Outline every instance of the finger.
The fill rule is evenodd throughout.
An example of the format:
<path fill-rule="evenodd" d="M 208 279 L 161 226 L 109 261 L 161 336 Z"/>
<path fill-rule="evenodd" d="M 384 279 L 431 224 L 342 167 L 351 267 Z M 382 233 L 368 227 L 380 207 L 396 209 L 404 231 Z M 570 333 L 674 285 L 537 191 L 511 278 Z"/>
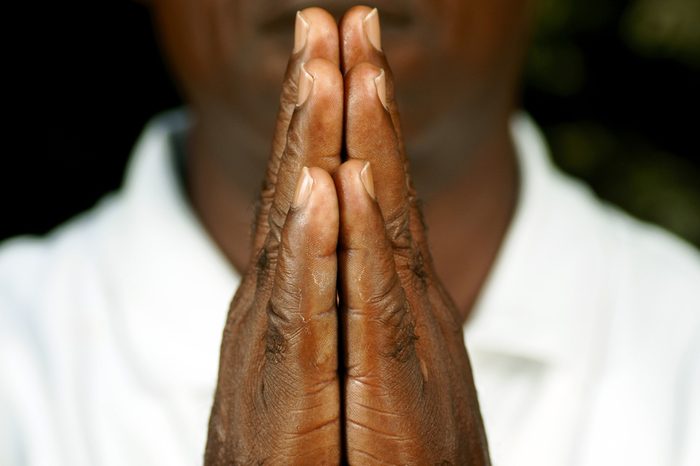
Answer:
<path fill-rule="evenodd" d="M 383 216 L 386 222 L 386 229 L 393 247 L 397 252 L 408 251 L 411 245 L 409 225 L 410 201 L 405 172 L 405 163 L 401 150 L 398 137 L 389 114 L 383 104 L 384 83 L 385 73 L 380 69 L 368 63 L 360 63 L 351 69 L 345 78 L 346 96 L 346 149 L 348 158 L 371 162 L 376 182 L 376 196 Z"/>
<path fill-rule="evenodd" d="M 407 189 L 406 189 L 409 205 L 409 228 L 413 237 L 413 241 L 418 245 L 424 255 L 428 255 L 424 224 L 419 204 L 412 182 L 401 126 L 401 121 L 395 94 L 395 80 L 382 46 L 380 18 L 379 10 L 363 6 L 357 6 L 349 10 L 342 19 L 339 26 L 342 47 L 341 52 L 341 67 L 344 73 L 363 63 L 369 63 L 384 71 L 383 83 L 385 87 L 383 98 L 384 105 L 390 114 L 396 136 L 398 151 L 403 162 L 403 172 Z"/>
<path fill-rule="evenodd" d="M 301 70 L 301 65 L 315 58 L 321 58 L 339 66 L 339 51 L 337 26 L 333 17 L 326 11 L 319 8 L 307 8 L 297 13 L 295 31 L 295 44 L 288 64 L 283 83 L 279 110 L 276 122 L 270 159 L 269 159 L 261 197 L 257 210 L 253 244 L 253 251 L 257 252 L 262 246 L 268 231 L 268 214 L 274 196 L 280 164 L 286 148 L 289 126 L 297 105 L 299 81 Z"/>
<path fill-rule="evenodd" d="M 379 11 L 365 6 L 357 6 L 350 9 L 343 17 L 339 26 L 339 34 L 342 47 L 341 52 L 341 69 L 345 75 L 353 68 L 361 63 L 369 63 L 385 71 L 386 89 L 386 106 L 390 113 L 399 137 L 399 142 L 402 143 L 398 110 L 395 98 L 395 90 L 393 74 L 382 48 L 380 17 Z"/>
<path fill-rule="evenodd" d="M 339 221 L 337 198 L 332 180 L 325 170 L 303 168 L 296 190 L 293 206 L 285 222 L 270 303 L 267 314 L 268 324 L 266 339 L 264 385 L 271 394 L 266 400 L 272 405 L 286 398 L 278 396 L 280 392 L 292 394 L 294 401 L 293 407 L 283 403 L 279 406 L 273 406 L 274 411 L 286 417 L 285 432 L 293 438 L 301 436 L 305 439 L 303 444 L 307 451 L 286 452 L 301 457 L 313 449 L 308 446 L 323 446 L 331 455 L 340 438 L 339 387 L 337 372 L 337 335 L 336 290 L 337 263 L 336 254 Z"/>
<path fill-rule="evenodd" d="M 336 255 L 339 219 L 337 198 L 333 181 L 327 172 L 318 168 L 303 168 L 296 189 L 294 203 L 284 225 L 268 314 L 268 330 L 269 338 L 267 352 L 268 359 L 290 362 L 301 379 L 316 380 L 320 377 L 328 379 L 335 376 L 337 366 L 336 349 L 336 292 L 337 262 Z"/>
<path fill-rule="evenodd" d="M 275 415 L 283 417 L 281 432 L 290 438 L 304 441 L 282 442 L 285 455 L 294 458 L 302 464 L 337 463 L 340 440 L 339 384 L 337 374 L 337 335 L 336 290 L 337 263 L 336 254 L 339 218 L 337 199 L 333 182 L 327 172 L 318 168 L 303 168 L 296 187 L 293 203 L 284 225 L 270 303 L 267 312 L 268 321 L 263 379 L 263 390 L 270 394 L 263 398 Z"/>
<path fill-rule="evenodd" d="M 343 114 L 343 84 L 339 69 L 335 64 L 323 59 L 314 59 L 303 66 L 301 72 L 305 84 L 300 85 L 300 100 L 291 121 L 287 137 L 287 143 L 278 173 L 274 194 L 268 215 L 268 234 L 261 254 L 267 264 L 274 265 L 281 229 L 291 205 L 297 180 L 303 166 L 315 166 L 330 172 L 334 171 L 340 163 L 340 154 L 342 142 Z"/>
<path fill-rule="evenodd" d="M 356 6 L 346 11 L 339 24 L 339 33 L 342 45 L 341 54 L 341 67 L 344 74 L 358 64 L 364 62 L 370 62 L 380 67 L 384 66 L 379 17 L 378 9 L 365 6 Z"/>
<path fill-rule="evenodd" d="M 381 386 L 394 376 L 406 376 L 406 370 L 415 376 L 418 363 L 415 347 L 414 322 L 396 268 L 390 242 L 385 233 L 384 222 L 378 205 L 374 198 L 374 185 L 371 165 L 366 162 L 348 161 L 341 166 L 335 176 L 340 213 L 339 257 L 340 265 L 339 281 L 341 302 L 344 310 L 344 321 L 347 373 L 350 378 Z"/>
<path fill-rule="evenodd" d="M 312 168 L 302 170 L 295 200 L 284 225 L 279 259 L 270 287 L 257 287 L 255 300 L 249 312 L 230 313 L 224 334 L 217 392 L 210 422 L 206 464 L 259 464 L 340 464 L 340 394 L 337 373 L 337 319 L 335 311 L 336 293 L 338 218 L 337 196 L 330 176 L 323 170 Z"/>
<path fill-rule="evenodd" d="M 343 102 L 343 82 L 338 67 L 330 61 L 321 59 L 313 59 L 301 67 L 299 92 L 297 98 L 297 105 L 288 130 L 286 146 L 279 168 L 274 193 L 268 215 L 266 253 L 275 255 L 282 225 L 289 209 L 296 181 L 303 166 L 317 166 L 331 172 L 339 165 L 342 140 Z"/>

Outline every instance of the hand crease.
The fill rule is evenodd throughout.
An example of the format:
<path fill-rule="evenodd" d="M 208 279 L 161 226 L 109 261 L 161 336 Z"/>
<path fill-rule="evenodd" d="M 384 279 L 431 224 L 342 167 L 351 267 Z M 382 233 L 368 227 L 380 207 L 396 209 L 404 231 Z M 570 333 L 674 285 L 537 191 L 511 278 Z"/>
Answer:
<path fill-rule="evenodd" d="M 335 417 L 319 425 L 310 428 L 305 430 L 294 432 L 286 432 L 290 435 L 300 436 L 304 436 L 309 434 L 323 429 L 339 422 L 339 417 Z"/>
<path fill-rule="evenodd" d="M 372 407 L 368 405 L 358 402 L 354 402 L 353 404 L 373 412 L 393 417 L 401 417 L 401 415 L 397 414 L 398 413 L 386 411 L 378 408 Z"/>
<path fill-rule="evenodd" d="M 383 437 L 387 439 L 399 442 L 410 442 L 418 439 L 415 437 L 406 437 L 391 433 L 375 429 L 365 424 L 358 421 L 352 419 L 348 419 L 349 423 L 356 426 L 371 432 L 372 433 Z"/>

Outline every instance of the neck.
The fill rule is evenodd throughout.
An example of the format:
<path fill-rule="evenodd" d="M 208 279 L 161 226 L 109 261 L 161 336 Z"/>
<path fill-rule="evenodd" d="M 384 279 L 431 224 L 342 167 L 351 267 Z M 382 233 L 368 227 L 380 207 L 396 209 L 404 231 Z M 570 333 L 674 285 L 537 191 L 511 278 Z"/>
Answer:
<path fill-rule="evenodd" d="M 187 191 L 194 209 L 206 230 L 231 264 L 242 273 L 249 262 L 252 226 L 254 218 L 254 202 L 259 194 L 270 142 L 259 140 L 247 125 L 232 116 L 209 115 L 196 112 L 188 142 L 187 175 Z"/>
<path fill-rule="evenodd" d="M 478 144 L 474 145 L 460 170 L 439 191 L 435 191 L 424 201 L 424 213 L 426 222 L 429 227 L 429 240 L 435 268 L 444 285 L 460 311 L 463 321 L 467 320 L 482 287 L 494 262 L 515 210 L 518 188 L 518 177 L 515 150 L 511 138 L 508 118 L 503 118 L 501 123 L 485 134 Z"/>

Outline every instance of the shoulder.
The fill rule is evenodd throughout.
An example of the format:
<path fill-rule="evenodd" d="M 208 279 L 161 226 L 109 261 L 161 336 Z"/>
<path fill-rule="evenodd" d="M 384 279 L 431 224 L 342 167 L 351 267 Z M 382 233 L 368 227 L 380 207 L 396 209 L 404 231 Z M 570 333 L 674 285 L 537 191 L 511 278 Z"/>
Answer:
<path fill-rule="evenodd" d="M 546 279 L 534 278 L 542 294 L 549 293 L 549 298 L 531 298 L 537 304 L 548 307 L 563 321 L 564 346 L 574 348 L 572 361 L 580 362 L 583 412 L 580 442 L 584 455 L 583 464 L 696 464 L 700 454 L 695 439 L 700 433 L 700 253 L 690 244 L 659 227 L 642 222 L 597 198 L 587 186 L 552 169 L 537 204 L 547 207 L 534 210 L 532 250 L 524 255 Z"/>
<path fill-rule="evenodd" d="M 13 374 L 16 385 L 33 379 L 31 391 L 42 385 L 49 387 L 57 380 L 44 379 L 55 376 L 54 369 L 74 357 L 80 346 L 108 305 L 108 280 L 105 276 L 105 261 L 114 242 L 113 226 L 119 223 L 119 205 L 111 195 L 93 209 L 75 218 L 44 237 L 20 237 L 11 239 L 0 245 L 0 374 Z M 21 397 L 26 388 L 16 386 L 15 395 Z"/>
<path fill-rule="evenodd" d="M 560 255 L 569 264 L 559 263 L 561 267 L 577 275 L 578 286 L 600 297 L 599 301 L 613 321 L 632 321 L 636 324 L 625 328 L 626 332 L 653 332 L 657 334 L 684 329 L 677 337 L 681 337 L 695 327 L 700 326 L 700 251 L 686 241 L 659 227 L 636 219 L 618 208 L 598 199 L 587 186 L 551 167 L 548 171 L 546 187 L 539 196 L 547 198 L 547 209 L 541 209 L 537 222 L 547 225 L 537 231 L 545 231 L 544 239 L 548 245 L 557 245 Z"/>
<path fill-rule="evenodd" d="M 611 305 L 615 310 L 613 327 L 631 338 L 643 341 L 647 347 L 656 347 L 659 351 L 670 352 L 691 345 L 700 337 L 700 254 L 694 247 L 661 228 L 638 221 L 613 208 L 604 207 L 604 212 L 607 252 L 610 257 L 609 263 L 615 270 L 610 292 Z"/>
<path fill-rule="evenodd" d="M 69 307 L 75 299 L 84 299 L 95 286 L 108 283 L 126 275 L 121 269 L 116 273 L 109 271 L 124 263 L 125 249 L 141 241 L 148 233 L 161 226 L 161 212 L 176 212 L 175 218 L 187 209 L 170 198 L 179 198 L 179 188 L 175 178 L 170 149 L 170 139 L 175 129 L 185 124 L 182 112 L 172 112 L 156 118 L 147 125 L 132 154 L 122 188 L 102 199 L 97 205 L 60 226 L 44 237 L 17 237 L 0 244 L 0 301 L 4 304 L 0 309 L 0 313 L 8 314 L 7 308 L 14 310 L 41 309 L 45 312 L 55 312 L 57 306 Z M 132 260 L 139 255 L 135 253 L 128 258 Z M 138 226 L 143 223 L 149 223 L 143 227 Z"/>
<path fill-rule="evenodd" d="M 110 195 L 89 211 L 80 215 L 43 237 L 20 237 L 9 239 L 0 245 L 0 312 L 6 318 L 19 312 L 28 312 L 33 309 L 42 309 L 50 313 L 59 303 L 69 301 L 71 292 L 85 289 L 99 277 L 100 261 L 113 226 L 119 222 L 119 203 L 114 195 Z"/>
<path fill-rule="evenodd" d="M 119 252 L 120 240 L 113 230 L 121 221 L 121 205 L 117 196 L 111 194 L 90 211 L 82 214 L 43 237 L 20 237 L 11 239 L 0 245 L 0 367 L 0 372 L 7 373 L 7 365 L 15 366 L 18 354 L 24 354 L 27 370 L 30 365 L 48 375 L 51 367 L 56 367 L 56 362 L 72 356 L 104 310 L 108 308 L 110 279 L 107 272 L 110 256 Z"/>
<path fill-rule="evenodd" d="M 0 385 L 0 464 L 46 464 L 60 462 L 62 444 L 65 440 L 57 427 L 57 398 L 67 388 L 66 380 L 76 369 L 76 355 L 84 354 L 83 342 L 94 332 L 106 296 L 101 264 L 110 226 L 118 223 L 119 205 L 110 197 L 88 212 L 76 218 L 44 237 L 22 237 L 10 239 L 0 245 L 0 377 L 3 381 Z M 62 399 L 61 411 L 69 405 Z"/>
<path fill-rule="evenodd" d="M 597 219 L 596 236 L 604 280 L 593 280 L 601 298 L 601 308 L 594 311 L 597 315 L 595 342 L 591 347 L 591 380 L 594 384 L 591 401 L 591 441 L 599 447 L 591 450 L 604 453 L 603 457 L 623 459 L 638 458 L 638 464 L 645 464 L 653 458 L 663 464 L 690 464 L 683 461 L 697 461 L 693 438 L 700 434 L 700 346 L 700 255 L 694 247 L 661 228 L 641 222 L 591 197 L 589 201 L 591 212 Z M 586 287 L 586 277 L 581 277 L 581 287 Z"/>
<path fill-rule="evenodd" d="M 684 240 L 657 226 L 637 220 L 621 210 L 598 199 L 585 185 L 562 174 L 557 174 L 550 194 L 558 199 L 560 204 L 553 211 L 567 220 L 556 220 L 558 235 L 570 237 L 561 241 L 574 251 L 561 254 L 572 262 L 565 268 L 576 275 L 576 282 L 570 289 L 580 288 L 565 299 L 579 312 L 587 312 L 571 300 L 595 295 L 598 309 L 591 309 L 598 317 L 598 327 L 606 336 L 606 350 L 610 362 L 620 362 L 620 375 L 627 370 L 639 370 L 648 373 L 654 365 L 659 365 L 658 370 L 670 376 L 680 372 L 689 351 L 697 349 L 700 336 L 700 252 Z"/>

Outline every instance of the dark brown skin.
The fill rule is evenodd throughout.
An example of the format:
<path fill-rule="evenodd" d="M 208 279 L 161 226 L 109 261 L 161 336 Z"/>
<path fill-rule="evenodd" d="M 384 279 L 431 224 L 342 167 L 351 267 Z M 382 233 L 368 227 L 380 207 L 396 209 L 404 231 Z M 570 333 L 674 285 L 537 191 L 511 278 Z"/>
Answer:
<path fill-rule="evenodd" d="M 336 288 L 339 214 L 334 184 L 328 173 L 340 165 L 343 116 L 343 80 L 339 68 L 339 51 L 337 27 L 332 17 L 322 10 L 312 9 L 303 13 L 316 26 L 305 41 L 305 47 L 291 57 L 284 83 L 277 128 L 256 224 L 251 262 L 231 306 L 221 346 L 219 381 L 211 415 L 205 465 L 246 464 L 336 464 L 341 458 L 340 384 L 338 374 Z M 306 72 L 315 78 L 306 102 L 297 106 L 299 77 Z M 294 202 L 298 196 L 304 198 L 303 181 L 297 181 L 301 173 L 313 179 L 313 188 L 306 201 Z M 306 166 L 321 167 L 307 170 Z"/>
<path fill-rule="evenodd" d="M 253 260 L 233 301 L 222 343 L 219 381 L 210 422 L 205 464 L 220 465 L 232 463 L 334 464 L 346 459 L 350 464 L 489 464 L 489 454 L 462 333 L 460 315 L 435 274 L 402 143 L 392 73 L 381 50 L 375 48 L 367 31 L 374 28 L 374 44 L 378 44 L 378 20 L 370 8 L 358 7 L 348 12 L 340 26 L 343 79 L 337 59 L 329 49 L 313 47 L 316 39 L 339 44 L 333 19 L 319 9 L 303 11 L 296 27 L 304 30 L 310 23 L 326 32 L 304 39 L 305 48 L 291 57 L 284 89 L 276 138 L 285 135 L 285 145 L 275 139 L 256 229 Z M 307 98 L 300 84 L 307 72 L 313 77 L 313 86 Z M 340 165 L 343 133 L 348 161 Z M 336 310 L 336 281 L 339 285 L 340 313 Z M 374 185 L 373 171 L 382 182 Z M 335 173 L 335 187 L 328 173 Z"/>
<path fill-rule="evenodd" d="M 344 403 L 347 458 L 351 464 L 448 464 L 481 465 L 489 464 L 488 450 L 469 362 L 462 335 L 461 317 L 435 273 L 422 219 L 405 154 L 394 90 L 393 75 L 383 53 L 375 48 L 366 35 L 373 13 L 368 7 L 355 7 L 345 15 L 340 26 L 345 77 L 346 149 L 349 160 L 340 167 L 335 177 L 340 209 L 339 281 L 345 370 L 345 394 Z M 365 176 L 364 189 L 361 174 L 365 165 L 374 175 Z"/>
<path fill-rule="evenodd" d="M 322 9 L 305 9 L 297 23 L 295 51 L 288 63 L 264 186 L 254 222 L 248 219 L 251 180 L 262 174 L 263 123 L 271 106 L 266 101 L 283 41 L 269 35 L 276 27 L 275 4 L 284 11 L 296 2 L 154 0 L 154 10 L 163 40 L 196 118 L 189 141 L 188 190 L 194 207 L 212 237 L 244 276 L 230 310 L 221 347 L 219 378 L 209 429 L 205 464 L 482 464 L 489 464 L 488 448 L 461 329 L 498 249 L 514 208 L 517 176 L 508 126 L 527 19 L 526 0 L 423 0 L 386 3 L 390 26 L 387 42 L 382 44 L 369 7 L 355 7 L 339 23 Z M 426 218 L 423 223 L 413 181 L 426 195 Z M 393 73 L 383 52 L 383 44 L 397 56 Z M 336 12 L 344 2 L 325 1 L 321 3 Z M 418 170 L 409 171 L 407 152 Z M 253 241 L 244 242 L 252 222 Z M 404 117 L 400 119 L 396 102 L 401 100 Z M 429 244 L 424 223 L 432 226 Z"/>

